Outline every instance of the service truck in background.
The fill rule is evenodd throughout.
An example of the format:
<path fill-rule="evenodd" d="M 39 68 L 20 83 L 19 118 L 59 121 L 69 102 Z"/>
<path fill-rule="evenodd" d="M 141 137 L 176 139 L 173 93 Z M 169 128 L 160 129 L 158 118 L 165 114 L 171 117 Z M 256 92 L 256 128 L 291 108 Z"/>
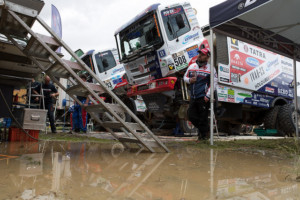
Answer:
<path fill-rule="evenodd" d="M 127 86 L 128 84 L 125 70 L 123 64 L 120 64 L 117 49 L 113 48 L 100 51 L 92 50 L 88 51 L 85 53 L 78 49 L 75 53 L 80 57 L 87 66 L 91 68 L 96 75 L 107 85 L 107 87 L 114 91 L 122 101 L 129 105 L 135 114 L 142 115 L 139 113 L 144 113 L 146 109 L 145 104 L 140 96 L 134 99 L 127 96 Z M 62 90 L 58 89 L 61 98 L 58 99 L 57 110 L 56 108 L 57 116 L 61 116 L 64 112 L 64 106 L 70 107 L 74 104 L 73 100 Z M 108 103 L 113 103 L 110 97 L 104 93 L 100 96 Z M 67 79 L 60 79 L 60 82 L 67 87 L 69 84 Z M 130 121 L 129 116 L 124 113 L 119 113 L 120 116 L 126 118 L 127 121 Z M 91 77 L 87 77 L 89 82 L 95 82 Z M 82 71 L 81 73 L 86 73 Z M 65 101 L 65 103 L 62 102 Z"/>
<path fill-rule="evenodd" d="M 195 129 L 188 120 L 187 115 L 189 96 L 188 86 L 183 82 L 183 76 L 188 66 L 196 61 L 198 48 L 210 47 L 197 20 L 196 13 L 189 2 L 169 5 L 154 4 L 146 9 L 116 31 L 115 34 L 120 60 L 124 65 L 130 86 L 127 95 L 131 97 L 141 95 L 146 104 L 145 121 L 151 128 L 160 127 L 164 124 L 170 124 L 173 128 L 175 123 L 180 124 L 181 131 L 188 132 L 195 132 Z M 241 124 L 248 124 L 259 125 L 264 123 L 266 129 L 278 129 L 281 134 L 291 135 L 296 130 L 293 122 L 295 114 L 293 110 L 293 64 L 292 60 L 261 48 L 218 34 L 214 38 L 214 46 L 215 58 L 214 63 L 219 76 L 216 99 L 217 108 L 215 112 L 220 130 L 229 134 L 240 134 Z M 204 30 L 207 37 L 209 32 L 206 26 Z"/>
<path fill-rule="evenodd" d="M 218 107 L 221 112 L 217 116 L 220 131 L 231 133 L 240 133 L 241 123 L 246 124 L 258 125 L 263 124 L 266 129 L 277 129 L 280 135 L 292 135 L 295 131 L 295 114 L 293 101 L 294 94 L 293 60 L 275 53 L 222 34 L 216 33 L 214 37 L 215 61 L 218 73 L 217 97 L 218 103 Z M 203 34 L 210 42 L 210 37 L 209 26 L 203 28 Z"/>
<path fill-rule="evenodd" d="M 80 57 L 87 66 L 91 68 L 96 75 L 105 83 L 107 87 L 114 91 L 115 94 L 136 114 L 144 113 L 146 109 L 145 104 L 140 96 L 133 99 L 127 96 L 127 86 L 128 84 L 126 72 L 124 68 L 124 65 L 119 62 L 119 58 L 118 54 L 117 49 L 110 49 L 106 50 L 99 51 L 91 50 L 87 52 Z M 110 97 L 104 93 L 100 96 L 103 97 L 107 103 L 114 103 Z M 126 118 L 126 121 L 130 121 L 129 116 L 124 113 L 119 113 L 120 116 Z M 92 78 L 88 77 L 88 82 L 93 82 Z"/>
<path fill-rule="evenodd" d="M 147 109 L 144 116 L 145 123 L 152 128 L 160 128 L 174 127 L 180 124 L 181 130 L 187 133 L 196 132 L 191 123 L 187 119 L 186 114 L 189 100 L 189 96 L 187 86 L 184 82 L 183 78 L 186 68 L 197 59 L 199 44 L 204 47 L 208 47 L 208 43 L 203 35 L 194 10 L 189 2 L 167 5 L 154 4 L 150 6 L 116 31 L 115 35 L 120 58 L 120 62 L 124 64 L 130 86 L 127 95 L 130 97 L 141 95 L 146 105 Z"/>

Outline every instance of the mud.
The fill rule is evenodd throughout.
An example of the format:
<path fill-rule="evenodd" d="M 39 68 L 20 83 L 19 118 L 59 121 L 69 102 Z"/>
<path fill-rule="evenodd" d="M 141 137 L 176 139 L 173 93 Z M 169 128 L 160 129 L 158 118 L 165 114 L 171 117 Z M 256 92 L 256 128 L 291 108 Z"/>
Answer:
<path fill-rule="evenodd" d="M 170 148 L 171 154 L 162 153 L 152 154 L 147 152 L 125 151 L 120 144 L 79 143 L 63 142 L 41 142 L 39 143 L 12 143 L 0 144 L 0 173 L 1 177 L 0 184 L 0 199 L 99 199 L 128 199 L 181 200 L 216 199 L 300 199 L 300 185 L 297 178 L 300 169 L 299 160 L 279 157 L 261 152 L 254 153 L 234 151 L 225 151 L 178 146 Z"/>

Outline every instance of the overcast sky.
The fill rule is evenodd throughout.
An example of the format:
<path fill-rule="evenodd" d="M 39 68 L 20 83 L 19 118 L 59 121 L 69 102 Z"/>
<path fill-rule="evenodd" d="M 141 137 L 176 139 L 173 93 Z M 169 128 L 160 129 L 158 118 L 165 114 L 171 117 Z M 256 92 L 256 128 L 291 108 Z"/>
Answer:
<path fill-rule="evenodd" d="M 177 0 L 108 0 L 44 0 L 45 5 L 40 15 L 43 20 L 50 26 L 51 24 L 51 4 L 55 5 L 59 11 L 61 16 L 62 24 L 63 39 L 74 51 L 80 48 L 85 52 L 92 49 L 99 50 L 117 47 L 116 46 L 114 35 L 115 31 L 149 6 L 156 3 L 160 3 L 164 5 L 181 2 Z M 209 8 L 224 1 L 225 0 L 210 0 L 206 1 L 202 0 L 189 0 L 191 4 L 197 11 L 198 20 L 201 26 L 207 25 L 209 22 Z M 34 31 L 45 34 L 40 26 L 34 25 Z"/>

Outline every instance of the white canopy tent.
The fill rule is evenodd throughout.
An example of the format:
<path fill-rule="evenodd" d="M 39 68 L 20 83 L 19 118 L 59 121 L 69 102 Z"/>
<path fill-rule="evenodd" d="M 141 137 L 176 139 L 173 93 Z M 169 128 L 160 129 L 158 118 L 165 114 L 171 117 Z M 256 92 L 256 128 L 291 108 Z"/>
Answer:
<path fill-rule="evenodd" d="M 294 59 L 294 83 L 297 83 L 296 72 L 296 61 L 300 61 L 300 0 L 228 0 L 211 8 L 210 9 L 210 21 L 211 35 L 215 32 L 221 33 L 223 34 L 269 50 L 290 58 Z M 298 109 L 297 94 L 297 87 L 294 87 L 294 95 L 295 109 Z M 211 129 L 211 144 L 213 144 L 213 129 Z M 211 117 L 213 114 L 213 98 L 211 104 Z M 211 66 L 213 69 L 213 54 L 212 52 L 211 62 L 212 62 Z M 296 134 L 298 139 L 298 126 L 296 126 Z M 211 128 L 213 126 L 213 116 L 211 119 Z M 213 77 L 210 82 L 213 83 Z M 215 90 L 211 89 L 212 93 Z M 296 123 L 297 121 L 297 114 L 296 116 Z"/>

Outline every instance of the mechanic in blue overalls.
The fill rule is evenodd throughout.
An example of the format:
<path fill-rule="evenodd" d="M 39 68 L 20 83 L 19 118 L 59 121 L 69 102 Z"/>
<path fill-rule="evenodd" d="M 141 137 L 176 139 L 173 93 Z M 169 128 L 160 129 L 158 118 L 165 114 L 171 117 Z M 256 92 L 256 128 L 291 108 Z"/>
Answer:
<path fill-rule="evenodd" d="M 81 131 L 85 133 L 86 133 L 87 127 L 88 115 L 85 109 L 80 106 L 77 102 L 75 102 L 74 107 L 74 109 L 72 115 L 72 122 L 73 126 L 72 128 L 75 132 L 79 132 Z M 89 97 L 77 96 L 77 99 L 85 106 L 87 106 L 89 103 Z M 79 76 L 85 83 L 87 80 L 87 79 L 86 75 L 82 74 Z"/>

